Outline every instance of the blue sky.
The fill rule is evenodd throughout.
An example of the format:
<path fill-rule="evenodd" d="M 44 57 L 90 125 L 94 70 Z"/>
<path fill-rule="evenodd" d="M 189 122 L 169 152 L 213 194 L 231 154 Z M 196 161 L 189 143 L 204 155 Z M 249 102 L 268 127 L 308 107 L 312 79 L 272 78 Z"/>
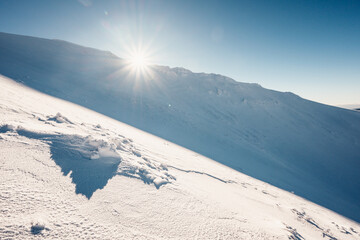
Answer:
<path fill-rule="evenodd" d="M 212 72 L 222 74 L 244 82 L 256 82 L 267 88 L 283 91 L 291 91 L 305 98 L 333 105 L 352 103 L 360 103 L 360 1 L 281 0 L 275 1 L 266 0 L 230 1 L 175 1 L 117 1 L 71 0 L 53 1 L 41 0 L 0 0 L 0 31 L 49 38 L 63 39 L 83 45 L 112 51 L 120 57 L 128 57 L 128 49 L 133 46 L 141 46 L 150 55 L 149 60 L 155 64 L 184 67 L 196 72 Z"/>

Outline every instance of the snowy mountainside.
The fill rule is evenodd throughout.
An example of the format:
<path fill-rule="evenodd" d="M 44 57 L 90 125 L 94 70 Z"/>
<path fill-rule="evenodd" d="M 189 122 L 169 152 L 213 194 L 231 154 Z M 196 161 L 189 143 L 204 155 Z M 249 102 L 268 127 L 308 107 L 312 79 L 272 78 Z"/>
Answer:
<path fill-rule="evenodd" d="M 77 105 L 43 94 L 4 77 L 0 76 L 0 148 L 0 239 L 7 239 L 217 239 L 360 239 L 360 225 L 338 214 L 290 193 L 250 177 L 189 150 Z"/>
<path fill-rule="evenodd" d="M 256 84 L 241 83 L 217 74 L 194 73 L 182 68 L 172 68 L 160 66 L 151 66 L 146 74 L 140 76 L 133 73 L 123 60 L 110 53 L 80 46 L 63 41 L 42 39 L 16 35 L 0 33 L 0 73 L 35 89 L 78 104 L 168 140 L 206 156 L 246 174 L 301 196 L 359 222 L 360 218 L 360 179 L 358 175 L 360 168 L 360 113 L 312 102 L 290 93 L 284 93 L 265 89 Z"/>

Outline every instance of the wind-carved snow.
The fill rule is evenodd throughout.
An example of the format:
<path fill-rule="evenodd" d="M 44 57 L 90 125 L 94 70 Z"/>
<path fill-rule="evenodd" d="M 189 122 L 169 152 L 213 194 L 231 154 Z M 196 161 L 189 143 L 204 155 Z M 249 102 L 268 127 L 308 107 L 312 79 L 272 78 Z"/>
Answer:
<path fill-rule="evenodd" d="M 167 168 L 172 168 L 177 170 L 180 171 L 188 173 L 193 173 L 198 174 L 205 175 L 212 178 L 222 182 L 225 183 L 236 183 L 235 181 L 231 180 L 225 180 L 218 177 L 212 175 L 205 172 L 198 171 L 194 170 L 190 170 L 180 169 L 180 168 L 168 165 Z"/>
<path fill-rule="evenodd" d="M 34 235 L 41 234 L 41 232 L 45 230 L 49 231 L 51 229 L 46 228 L 46 226 L 43 220 L 39 219 L 36 219 L 38 220 L 32 222 L 31 225 L 31 233 Z"/>
<path fill-rule="evenodd" d="M 58 133 L 54 134 L 43 133 L 27 130 L 20 126 L 16 127 L 5 124 L 0 127 L 0 133 L 5 133 L 9 131 L 28 138 L 42 141 L 49 145 L 52 158 L 61 169 L 64 175 L 69 175 L 76 186 L 76 193 L 85 195 L 89 199 L 97 189 L 101 189 L 107 184 L 108 180 L 117 175 L 121 175 L 139 179 L 148 184 L 153 184 L 157 188 L 176 179 L 175 177 L 168 173 L 168 169 L 164 165 L 160 164 L 141 156 L 140 152 L 136 150 L 128 139 L 119 136 L 106 139 L 94 139 L 91 135 L 85 136 L 61 134 Z M 55 117 L 47 118 L 51 121 L 55 119 L 59 123 L 63 123 L 74 124 L 69 120 L 58 112 Z M 122 154 L 132 155 L 129 161 L 121 158 Z M 106 129 L 101 132 L 106 132 Z"/>
<path fill-rule="evenodd" d="M 92 139 L 90 136 L 84 137 L 73 135 L 49 134 L 44 134 L 23 130 L 17 130 L 18 134 L 30 138 L 47 142 L 49 145 L 52 158 L 58 166 L 60 166 L 64 176 L 69 174 L 73 182 L 76 186 L 76 193 L 84 194 L 89 199 L 97 189 L 102 189 L 107 183 L 116 173 L 121 159 L 120 155 L 115 152 L 108 143 L 101 140 Z"/>
<path fill-rule="evenodd" d="M 47 120 L 50 121 L 54 121 L 58 123 L 68 123 L 72 124 L 72 122 L 70 120 L 65 117 L 60 114 L 62 113 L 58 113 L 54 116 L 48 116 Z"/>

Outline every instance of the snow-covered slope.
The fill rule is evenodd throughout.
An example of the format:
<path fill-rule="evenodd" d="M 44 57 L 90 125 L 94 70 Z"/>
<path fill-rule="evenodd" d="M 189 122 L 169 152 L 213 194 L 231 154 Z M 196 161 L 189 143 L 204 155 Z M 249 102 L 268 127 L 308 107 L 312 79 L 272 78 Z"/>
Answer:
<path fill-rule="evenodd" d="M 333 212 L 290 193 L 245 175 L 198 154 L 107 117 L 74 104 L 38 92 L 4 77 L 0 77 L 0 179 L 0 239 L 206 239 L 360 239 L 360 225 Z"/>
<path fill-rule="evenodd" d="M 110 53 L 88 48 L 57 40 L 50 40 L 0 33 L 0 74 L 10 77 L 40 91 L 81 105 L 166 139 L 211 158 L 234 169 L 296 194 L 360 222 L 360 177 L 360 114 L 357 112 L 324 105 L 303 99 L 291 93 L 284 93 L 265 89 L 256 84 L 240 83 L 226 77 L 214 74 L 194 73 L 185 69 L 156 66 L 150 67 L 145 75 L 137 75 L 120 59 Z"/>

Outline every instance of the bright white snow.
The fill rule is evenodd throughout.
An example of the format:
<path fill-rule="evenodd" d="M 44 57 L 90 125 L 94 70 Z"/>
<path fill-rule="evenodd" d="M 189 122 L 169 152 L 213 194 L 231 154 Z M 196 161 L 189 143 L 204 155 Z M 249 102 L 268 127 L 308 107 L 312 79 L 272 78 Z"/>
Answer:
<path fill-rule="evenodd" d="M 35 238 L 58 239 L 274 239 L 360 239 L 360 225 L 333 212 L 290 193 L 245 175 L 198 154 L 77 105 L 35 91 L 4 77 L 0 77 L 0 176 L 0 239 L 31 239 Z"/>

